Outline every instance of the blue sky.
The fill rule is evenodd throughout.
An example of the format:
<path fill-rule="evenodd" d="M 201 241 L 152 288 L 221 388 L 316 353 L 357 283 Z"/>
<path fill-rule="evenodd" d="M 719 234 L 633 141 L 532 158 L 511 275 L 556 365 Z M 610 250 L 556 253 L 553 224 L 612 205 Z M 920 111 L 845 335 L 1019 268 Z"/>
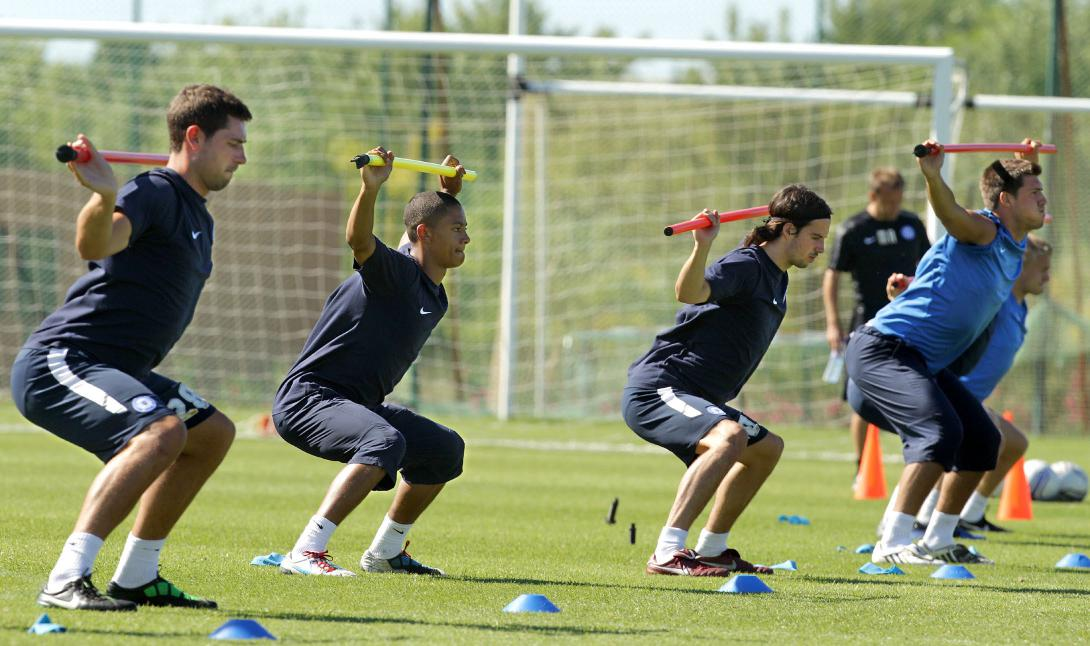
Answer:
<path fill-rule="evenodd" d="M 744 34 L 747 26 L 757 21 L 770 25 L 774 33 L 780 11 L 787 8 L 791 16 L 790 32 L 793 40 L 810 40 L 814 33 L 816 0 L 539 0 L 553 24 L 576 29 L 584 36 L 600 25 L 610 27 L 622 36 L 651 36 L 665 38 L 702 38 L 706 36 L 726 37 L 726 17 L 728 6 L 737 7 Z M 239 24 L 255 25 L 286 11 L 302 18 L 307 27 L 378 28 L 382 25 L 387 0 L 43 0 L 39 2 L 4 2 L 0 8 L 0 17 L 90 20 L 128 20 L 132 17 L 134 2 L 141 2 L 143 20 L 151 22 L 216 23 L 229 16 Z M 394 0 L 401 6 L 424 5 L 424 0 Z M 449 6 L 468 0 L 440 0 Z"/>

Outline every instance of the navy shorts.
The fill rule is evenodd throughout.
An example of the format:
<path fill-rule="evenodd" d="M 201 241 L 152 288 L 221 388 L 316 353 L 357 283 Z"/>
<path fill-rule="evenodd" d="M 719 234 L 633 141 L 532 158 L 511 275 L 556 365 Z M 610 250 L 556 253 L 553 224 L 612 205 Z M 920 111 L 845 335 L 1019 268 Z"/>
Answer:
<path fill-rule="evenodd" d="M 1001 435 L 980 401 L 969 392 L 954 373 L 945 369 L 934 375 L 930 374 L 922 355 L 899 338 L 885 335 L 868 326 L 855 332 L 849 341 L 845 358 L 849 377 L 848 400 L 854 410 L 870 423 L 901 436 L 905 463 L 938 462 L 945 470 L 988 471 L 996 467 Z"/>
<path fill-rule="evenodd" d="M 22 348 L 12 366 L 11 389 L 14 403 L 24 417 L 55 435 L 88 451 L 106 463 L 126 446 L 128 442 L 153 422 L 169 415 L 179 416 L 190 429 L 208 418 L 217 410 L 185 385 L 153 372 L 141 379 L 98 361 L 74 348 L 55 347 L 51 348 Z"/>
<path fill-rule="evenodd" d="M 382 468 L 388 474 L 375 490 L 389 490 L 396 484 L 396 474 L 399 469 L 409 484 L 443 484 L 459 476 L 463 468 L 464 442 L 456 432 L 404 407 L 386 403 L 371 407 L 356 403 L 331 388 L 311 382 L 296 381 L 278 392 L 272 419 L 278 433 L 287 442 L 308 453 L 324 459 L 350 464 L 367 464 Z"/>
<path fill-rule="evenodd" d="M 669 386 L 657 388 L 630 385 L 625 387 L 622 397 L 622 413 L 628 426 L 644 440 L 667 449 L 688 466 L 697 458 L 697 443 L 717 424 L 724 419 L 739 423 L 748 435 L 747 446 L 758 442 L 768 435 L 768 430 L 739 411 L 724 405 L 717 405 L 697 396 Z"/>

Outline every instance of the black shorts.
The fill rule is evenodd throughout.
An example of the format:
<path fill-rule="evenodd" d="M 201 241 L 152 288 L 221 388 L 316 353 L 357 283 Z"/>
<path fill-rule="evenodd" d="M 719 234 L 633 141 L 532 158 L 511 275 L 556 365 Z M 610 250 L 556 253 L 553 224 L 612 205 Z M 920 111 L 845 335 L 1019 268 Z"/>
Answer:
<path fill-rule="evenodd" d="M 716 424 L 725 419 L 739 423 L 748 435 L 747 446 L 756 443 L 768 435 L 768 430 L 739 411 L 724 405 L 720 406 L 694 395 L 669 386 L 657 388 L 630 385 L 625 387 L 622 397 L 622 413 L 627 424 L 635 433 L 645 440 L 669 450 L 688 466 L 697 458 L 697 444 Z"/>
<path fill-rule="evenodd" d="M 99 457 L 105 463 L 151 423 L 169 415 L 175 415 L 182 419 L 188 428 L 193 428 L 216 412 L 215 408 L 185 385 L 153 372 L 140 379 L 94 359 L 74 348 L 55 347 L 51 348 L 22 348 L 12 366 L 11 389 L 14 403 L 22 415 L 35 424 Z"/>
<path fill-rule="evenodd" d="M 995 468 L 1000 442 L 1000 433 L 980 401 L 969 392 L 954 373 L 945 369 L 934 375 L 930 374 L 923 356 L 898 338 L 884 335 L 866 325 L 851 336 L 846 353 L 846 365 L 849 376 L 848 400 L 854 410 L 868 422 L 886 430 L 892 430 L 901 437 L 905 463 L 938 462 L 947 470 L 988 471 Z"/>
<path fill-rule="evenodd" d="M 443 484 L 459 476 L 463 468 L 464 442 L 455 431 L 401 406 L 385 403 L 371 407 L 356 403 L 331 388 L 311 382 L 298 381 L 280 389 L 272 417 L 276 430 L 285 441 L 308 453 L 324 459 L 350 464 L 367 464 L 382 468 L 388 474 L 375 490 L 388 490 L 394 486 L 398 469 L 409 484 Z"/>

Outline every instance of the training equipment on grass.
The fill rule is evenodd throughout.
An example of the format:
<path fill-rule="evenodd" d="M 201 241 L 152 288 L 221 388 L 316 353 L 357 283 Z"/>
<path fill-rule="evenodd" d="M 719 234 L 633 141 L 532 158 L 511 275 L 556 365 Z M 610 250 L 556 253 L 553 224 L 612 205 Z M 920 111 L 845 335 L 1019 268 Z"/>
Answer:
<path fill-rule="evenodd" d="M 854 553 L 861 554 L 868 554 L 874 552 L 875 544 L 863 544 L 854 549 Z"/>
<path fill-rule="evenodd" d="M 608 524 L 616 524 L 616 516 L 617 510 L 619 503 L 619 498 L 614 498 L 610 506 L 605 522 Z"/>
<path fill-rule="evenodd" d="M 105 150 L 100 150 L 99 153 L 106 161 L 111 163 L 162 166 L 166 164 L 169 158 L 167 155 L 160 154 Z M 55 156 L 58 161 L 64 163 L 70 162 L 85 163 L 92 159 L 90 150 L 82 146 L 72 146 L 65 144 L 57 148 Z"/>
<path fill-rule="evenodd" d="M 859 568 L 859 573 L 871 575 L 903 575 L 906 573 L 896 565 L 891 565 L 890 567 L 886 568 L 872 562 L 868 562 Z"/>
<path fill-rule="evenodd" d="M 769 215 L 768 205 L 763 205 L 739 210 L 723 212 L 719 214 L 720 223 L 724 223 L 747 219 Z M 711 226 L 710 222 L 704 218 L 693 220 L 688 220 L 664 227 L 663 232 L 665 236 L 672 236 L 676 234 L 694 230 L 707 228 Z"/>
<path fill-rule="evenodd" d="M 523 613 L 527 612 L 540 613 L 557 613 L 561 610 L 551 602 L 545 595 L 539 594 L 524 594 L 520 595 L 503 608 L 503 612 L 514 613 Z"/>
<path fill-rule="evenodd" d="M 411 170 L 424 173 L 439 175 L 446 177 L 456 177 L 455 167 L 434 163 L 395 157 L 392 166 L 397 169 Z M 365 153 L 361 153 L 350 160 L 360 169 L 365 165 L 372 166 L 385 166 L 385 160 L 379 156 L 372 156 Z M 473 182 L 478 178 L 478 172 L 467 169 L 463 177 L 465 181 Z"/>
<path fill-rule="evenodd" d="M 261 566 L 279 566 L 285 558 L 283 554 L 273 552 L 269 554 L 255 556 L 251 561 L 250 565 Z"/>
<path fill-rule="evenodd" d="M 797 562 L 789 559 L 777 564 L 768 567 L 774 570 L 797 571 L 798 567 Z"/>
<path fill-rule="evenodd" d="M 964 144 L 947 144 L 942 147 L 945 153 L 994 152 L 1004 152 L 1029 154 L 1032 150 L 1032 146 L 1020 143 L 968 143 Z M 938 148 L 919 143 L 913 150 L 913 154 L 920 158 L 938 153 Z M 1037 149 L 1040 154 L 1053 154 L 1057 152 L 1057 146 L 1050 144 L 1043 144 Z"/>
<path fill-rule="evenodd" d="M 757 576 L 752 574 L 736 574 L 717 590 L 721 592 L 740 594 L 771 593 L 774 591 Z"/>
<path fill-rule="evenodd" d="M 52 621 L 48 614 L 43 614 L 27 629 L 27 633 L 39 635 L 54 633 L 64 633 L 67 629 L 63 626 Z"/>
<path fill-rule="evenodd" d="M 1012 466 L 1004 479 L 997 514 L 998 520 L 1032 520 L 1032 497 L 1027 477 L 1028 470 L 1023 456 Z"/>
<path fill-rule="evenodd" d="M 887 488 L 881 451 L 880 432 L 876 425 L 868 425 L 861 461 L 854 488 L 854 499 L 859 500 L 874 500 L 885 499 L 887 495 Z"/>
<path fill-rule="evenodd" d="M 249 619 L 230 619 L 210 634 L 208 638 L 220 640 L 233 640 L 262 639 L 274 640 L 278 639 L 274 636 L 259 623 L 255 620 Z"/>
<path fill-rule="evenodd" d="M 810 520 L 806 517 L 795 515 L 778 515 L 778 521 L 792 525 L 810 525 Z"/>
<path fill-rule="evenodd" d="M 1052 464 L 1050 468 L 1057 482 L 1058 490 L 1056 499 L 1061 501 L 1078 502 L 1083 500 L 1087 496 L 1088 478 L 1086 471 L 1076 464 L 1069 461 L 1061 461 Z"/>
<path fill-rule="evenodd" d="M 1037 459 L 1025 461 L 1025 474 L 1033 500 L 1044 501 L 1055 500 L 1059 492 L 1060 483 L 1047 462 Z"/>
<path fill-rule="evenodd" d="M 635 545 L 636 541 L 636 527 L 635 523 L 631 523 L 629 529 L 629 540 L 630 544 Z"/>
<path fill-rule="evenodd" d="M 943 565 L 930 575 L 931 578 L 946 579 L 975 579 L 975 577 L 965 566 L 959 565 Z"/>
<path fill-rule="evenodd" d="M 1081 553 L 1069 553 L 1062 558 L 1056 563 L 1055 567 L 1060 568 L 1067 568 L 1090 569 L 1090 557 Z"/>

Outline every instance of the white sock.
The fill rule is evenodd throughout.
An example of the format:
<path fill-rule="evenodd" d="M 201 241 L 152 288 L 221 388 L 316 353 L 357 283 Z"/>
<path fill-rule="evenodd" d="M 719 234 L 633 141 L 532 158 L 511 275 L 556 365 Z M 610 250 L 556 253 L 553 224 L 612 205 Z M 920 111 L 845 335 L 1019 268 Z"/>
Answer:
<path fill-rule="evenodd" d="M 684 549 L 689 530 L 665 526 L 661 530 L 655 550 L 655 560 L 660 563 L 668 561 L 676 551 Z"/>
<path fill-rule="evenodd" d="M 387 515 L 380 526 L 368 550 L 373 555 L 379 558 L 386 559 L 393 558 L 402 552 L 405 538 L 413 524 L 404 524 L 395 522 Z"/>
<path fill-rule="evenodd" d="M 892 491 L 878 526 L 878 535 L 880 538 L 884 534 L 884 530 L 887 520 L 893 512 L 899 495 L 899 485 L 896 485 Z"/>
<path fill-rule="evenodd" d="M 939 498 L 939 489 L 934 487 L 926 498 L 916 516 L 916 521 L 923 525 L 927 525 L 933 514 Z"/>
<path fill-rule="evenodd" d="M 135 588 L 146 584 L 156 579 L 158 575 L 159 558 L 161 550 L 165 544 L 166 539 L 152 540 L 141 539 L 130 533 L 127 538 L 122 554 L 112 580 L 122 587 L 127 588 Z"/>
<path fill-rule="evenodd" d="M 325 552 L 332 535 L 338 525 L 321 516 L 315 515 L 309 521 L 291 551 L 296 557 L 300 557 L 304 551 Z"/>
<path fill-rule="evenodd" d="M 710 532 L 705 527 L 701 532 L 697 543 L 695 547 L 695 551 L 702 556 L 718 556 L 726 551 L 729 532 L 717 533 Z"/>
<path fill-rule="evenodd" d="M 956 514 L 947 514 L 936 511 L 931 518 L 924 536 L 921 542 L 926 548 L 933 549 L 950 546 L 954 543 L 953 534 L 960 516 Z"/>
<path fill-rule="evenodd" d="M 966 503 L 961 512 L 960 517 L 969 522 L 978 522 L 983 519 L 989 498 L 974 490 L 969 499 Z"/>
<path fill-rule="evenodd" d="M 911 535 L 912 525 L 915 519 L 912 515 L 894 511 L 892 511 L 884 518 L 884 532 L 880 543 L 886 548 L 901 547 L 912 543 Z"/>
<path fill-rule="evenodd" d="M 92 534 L 78 532 L 72 534 L 67 538 L 59 558 L 49 576 L 46 589 L 54 592 L 58 591 L 69 582 L 90 574 L 95 560 L 105 540 Z"/>

